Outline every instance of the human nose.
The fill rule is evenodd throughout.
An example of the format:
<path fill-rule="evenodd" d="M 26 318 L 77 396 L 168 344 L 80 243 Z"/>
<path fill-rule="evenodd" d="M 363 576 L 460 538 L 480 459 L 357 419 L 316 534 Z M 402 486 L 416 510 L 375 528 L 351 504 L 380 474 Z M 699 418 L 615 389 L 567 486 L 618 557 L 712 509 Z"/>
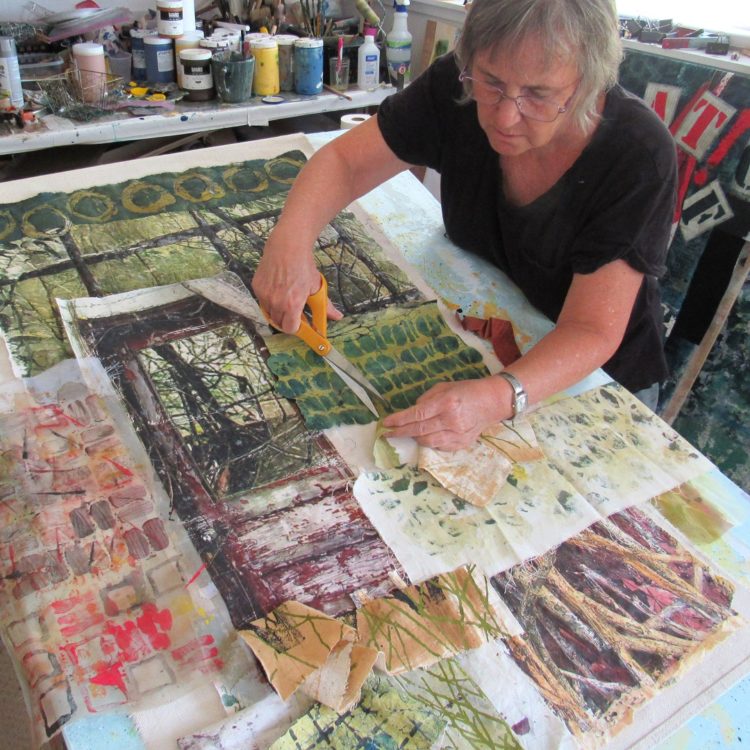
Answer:
<path fill-rule="evenodd" d="M 515 98 L 511 97 L 504 93 L 494 107 L 494 118 L 497 123 L 506 127 L 517 123 L 522 117 Z"/>

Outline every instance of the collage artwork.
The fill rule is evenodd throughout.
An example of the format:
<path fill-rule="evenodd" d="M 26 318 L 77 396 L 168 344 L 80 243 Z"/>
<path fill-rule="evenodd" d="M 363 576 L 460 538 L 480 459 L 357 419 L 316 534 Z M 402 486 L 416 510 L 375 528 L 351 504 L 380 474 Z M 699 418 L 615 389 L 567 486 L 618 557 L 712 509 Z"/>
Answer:
<path fill-rule="evenodd" d="M 738 520 L 720 506 L 726 481 L 700 453 L 622 388 L 604 380 L 579 394 L 552 399 L 487 442 L 507 468 L 491 491 L 470 461 L 429 472 L 412 461 L 385 464 L 373 458 L 376 419 L 306 344 L 195 290 L 197 278 L 219 286 L 230 278 L 244 296 L 291 183 L 313 149 L 305 138 L 269 140 L 256 154 L 248 145 L 142 161 L 137 176 L 114 181 L 110 171 L 86 170 L 76 185 L 34 183 L 21 195 L 5 195 L 0 213 L 0 327 L 7 361 L 0 374 L 0 628 L 24 684 L 39 746 L 62 731 L 70 743 L 76 726 L 99 716 L 122 716 L 149 742 L 143 715 L 207 685 L 222 712 L 179 738 L 179 748 L 498 748 L 615 747 L 657 729 L 693 695 L 681 676 L 698 664 L 715 683 L 747 656 L 747 563 L 732 552 L 730 541 Z M 344 320 L 328 326 L 331 341 L 379 390 L 391 410 L 402 409 L 438 381 L 483 377 L 492 358 L 487 345 L 456 327 L 451 310 L 467 303 L 442 290 L 455 283 L 436 254 L 425 284 L 414 253 L 405 259 L 385 220 L 359 201 L 330 222 L 317 241 L 314 255 Z M 258 641 L 281 661 L 305 640 L 290 611 L 315 632 L 326 622 L 354 671 L 372 644 L 375 670 L 362 673 L 361 695 L 340 713 L 295 691 L 299 683 L 325 691 L 327 673 L 299 667 L 297 680 L 261 666 L 248 645 Z M 468 502 L 443 476 L 472 486 L 481 502 Z M 390 199 L 390 211 L 408 212 L 408 202 Z M 504 316 L 488 295 L 483 311 Z M 292 679 L 288 700 L 276 682 Z M 532 337 L 517 327 L 522 347 Z M 466 289 L 491 290 L 488 280 Z"/>

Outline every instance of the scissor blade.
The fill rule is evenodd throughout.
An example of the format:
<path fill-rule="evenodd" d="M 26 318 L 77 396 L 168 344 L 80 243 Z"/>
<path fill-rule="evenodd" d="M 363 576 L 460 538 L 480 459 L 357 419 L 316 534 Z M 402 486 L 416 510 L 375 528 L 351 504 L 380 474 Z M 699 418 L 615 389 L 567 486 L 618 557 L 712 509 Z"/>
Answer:
<path fill-rule="evenodd" d="M 388 408 L 387 402 L 359 369 L 356 367 L 333 347 L 324 358 L 342 378 L 352 390 L 375 416 L 379 418 L 381 415 L 373 403 L 379 403 L 382 412 Z"/>
<path fill-rule="evenodd" d="M 238 276 L 232 272 L 226 271 L 211 277 L 183 281 L 182 285 L 190 291 L 208 300 L 241 316 L 249 319 L 265 328 L 265 321 L 256 301 L 244 285 Z"/>

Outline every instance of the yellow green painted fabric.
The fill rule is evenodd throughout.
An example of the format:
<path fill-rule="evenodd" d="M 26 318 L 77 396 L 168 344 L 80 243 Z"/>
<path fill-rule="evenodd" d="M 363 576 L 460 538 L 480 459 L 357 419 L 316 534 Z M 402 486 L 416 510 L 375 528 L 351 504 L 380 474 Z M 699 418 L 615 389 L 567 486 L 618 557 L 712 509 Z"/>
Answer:
<path fill-rule="evenodd" d="M 329 326 L 329 338 L 334 347 L 359 369 L 379 391 L 394 411 L 413 405 L 418 397 L 432 386 L 441 381 L 478 378 L 488 374 L 479 352 L 469 347 L 448 328 L 434 301 L 409 305 L 392 306 L 387 309 L 351 316 Z M 284 397 L 296 400 L 308 426 L 313 429 L 325 429 L 340 424 L 363 424 L 373 421 L 373 416 L 324 360 L 294 336 L 281 334 L 272 336 L 266 343 L 271 354 L 267 364 L 278 379 L 277 391 Z"/>

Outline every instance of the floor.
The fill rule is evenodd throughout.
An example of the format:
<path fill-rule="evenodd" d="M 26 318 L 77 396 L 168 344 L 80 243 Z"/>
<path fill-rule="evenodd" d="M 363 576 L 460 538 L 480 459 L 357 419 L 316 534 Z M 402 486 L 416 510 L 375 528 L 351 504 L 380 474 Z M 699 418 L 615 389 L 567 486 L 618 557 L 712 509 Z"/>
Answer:
<path fill-rule="evenodd" d="M 27 710 L 24 702 L 23 695 L 10 658 L 4 646 L 0 645 L 0 739 L 0 745 L 6 750 L 29 750 L 33 748 Z"/>

